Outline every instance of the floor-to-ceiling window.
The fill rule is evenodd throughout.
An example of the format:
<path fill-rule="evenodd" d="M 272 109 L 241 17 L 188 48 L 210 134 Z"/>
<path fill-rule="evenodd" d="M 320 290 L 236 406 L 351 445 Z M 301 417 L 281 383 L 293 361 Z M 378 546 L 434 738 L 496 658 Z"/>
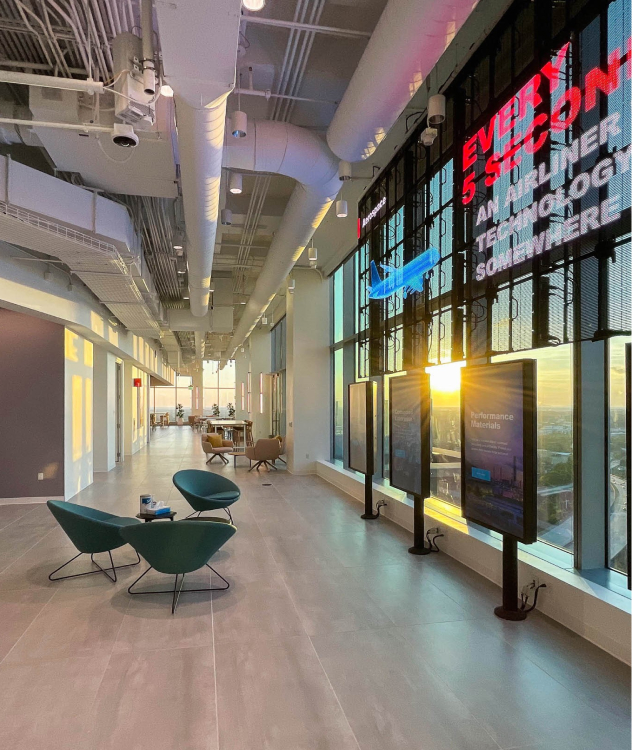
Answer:
<path fill-rule="evenodd" d="M 229 360 L 223 364 L 218 361 L 211 360 L 203 362 L 203 414 L 211 417 L 218 408 L 220 417 L 227 418 L 236 405 L 235 376 L 235 360 Z"/>
<path fill-rule="evenodd" d="M 192 411 L 192 378 L 189 376 L 183 376 L 177 375 L 175 386 L 158 386 L 152 387 L 152 391 L 150 407 L 153 413 L 160 415 L 164 414 L 168 414 L 171 421 L 175 421 L 178 405 L 181 404 L 184 412 L 184 420 L 187 421 Z"/>
<path fill-rule="evenodd" d="M 625 574 L 627 565 L 627 484 L 628 470 L 626 452 L 626 367 L 625 348 L 631 339 L 625 337 L 616 337 L 609 340 L 608 384 L 609 388 L 608 419 L 608 465 L 609 469 L 608 486 L 608 567 Z"/>

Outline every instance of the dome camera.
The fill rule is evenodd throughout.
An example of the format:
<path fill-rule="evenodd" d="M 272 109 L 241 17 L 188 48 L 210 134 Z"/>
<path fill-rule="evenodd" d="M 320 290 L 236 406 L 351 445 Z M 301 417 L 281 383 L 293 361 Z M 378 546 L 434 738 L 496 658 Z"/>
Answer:
<path fill-rule="evenodd" d="M 437 128 L 428 127 L 424 129 L 421 135 L 421 141 L 424 146 L 429 147 L 433 144 L 438 134 Z"/>
<path fill-rule="evenodd" d="M 139 139 L 137 135 L 134 131 L 131 125 L 118 123 L 115 123 L 113 128 L 112 139 L 113 143 L 124 148 L 133 148 L 137 146 L 139 142 Z"/>

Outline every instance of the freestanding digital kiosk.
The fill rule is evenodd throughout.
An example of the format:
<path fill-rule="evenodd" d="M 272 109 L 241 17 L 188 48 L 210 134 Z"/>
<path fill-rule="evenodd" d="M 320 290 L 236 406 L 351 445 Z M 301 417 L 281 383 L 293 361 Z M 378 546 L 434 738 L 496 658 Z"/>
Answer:
<path fill-rule="evenodd" d="M 369 520 L 377 519 L 379 515 L 373 512 L 372 477 L 374 472 L 375 458 L 375 407 L 377 400 L 376 383 L 371 381 L 350 384 L 348 393 L 349 411 L 349 467 L 365 475 L 365 511 L 361 518 Z"/>
<path fill-rule="evenodd" d="M 536 360 L 517 360 L 507 362 L 464 367 L 461 373 L 462 509 L 465 518 L 503 535 L 503 605 L 495 609 L 496 616 L 510 620 L 524 620 L 527 614 L 518 606 L 517 543 L 531 544 L 536 540 L 536 393 Z"/>
<path fill-rule="evenodd" d="M 430 423 L 430 377 L 425 373 L 412 373 L 390 379 L 389 406 L 390 485 L 413 495 L 414 499 L 414 545 L 408 550 L 411 554 L 422 555 L 429 554 L 431 549 L 425 547 L 424 530 L 424 499 L 430 495 L 430 474 L 431 452 Z"/>

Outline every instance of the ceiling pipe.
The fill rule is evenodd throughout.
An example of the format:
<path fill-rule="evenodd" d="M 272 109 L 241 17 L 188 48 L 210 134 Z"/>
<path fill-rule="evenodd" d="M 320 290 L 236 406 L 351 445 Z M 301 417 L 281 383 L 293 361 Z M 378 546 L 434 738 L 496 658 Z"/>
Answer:
<path fill-rule="evenodd" d="M 226 113 L 226 98 L 234 87 L 242 0 L 180 0 L 176 3 L 155 3 L 155 10 L 159 31 L 165 82 L 174 90 L 183 205 L 187 236 L 186 241 L 190 306 L 192 315 L 203 318 L 208 311 L 210 282 L 219 212 L 219 194 Z"/>
<path fill-rule="evenodd" d="M 12 71 L 0 70 L 0 82 L 14 84 L 47 88 L 51 88 L 84 92 L 91 94 L 98 94 L 109 93 L 109 90 L 105 89 L 103 83 L 90 79 L 84 80 L 64 78 L 52 76 L 17 72 Z M 3 60 L 0 64 L 5 64 Z"/>
<path fill-rule="evenodd" d="M 354 162 L 368 158 L 380 144 L 435 65 L 476 4 L 473 0 L 453 0 L 448 3 L 435 0 L 390 0 L 384 10 L 337 110 L 327 132 L 327 141 L 332 151 L 341 159 Z"/>
<path fill-rule="evenodd" d="M 210 285 L 218 220 L 222 156 L 225 129 L 226 109 L 226 94 L 220 101 L 200 110 L 190 106 L 176 95 L 176 111 L 182 187 L 187 238 L 186 244 L 190 305 L 192 314 L 198 318 L 207 315 L 210 295 Z"/>
<path fill-rule="evenodd" d="M 337 195 L 341 185 L 338 175 L 338 160 L 323 141 L 310 131 L 283 122 L 273 121 L 252 121 L 247 137 L 240 139 L 229 139 L 226 144 L 223 166 L 233 169 L 280 174 L 298 181 L 291 196 L 278 229 L 271 244 L 263 267 L 227 350 L 230 358 L 252 330 L 291 270 Z"/>

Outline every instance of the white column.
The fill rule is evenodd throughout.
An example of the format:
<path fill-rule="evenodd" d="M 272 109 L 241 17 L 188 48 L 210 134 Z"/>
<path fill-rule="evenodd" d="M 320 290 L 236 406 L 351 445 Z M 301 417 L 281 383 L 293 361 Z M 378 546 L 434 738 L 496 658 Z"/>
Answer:
<path fill-rule="evenodd" d="M 269 375 L 271 368 L 271 337 L 268 330 L 255 329 L 249 338 L 250 347 L 251 381 L 252 394 L 251 403 L 251 419 L 253 423 L 253 436 L 255 440 L 269 437 L 271 429 L 270 379 Z"/>
<path fill-rule="evenodd" d="M 331 411 L 330 394 L 330 326 L 329 283 L 313 270 L 294 268 L 293 275 L 295 282 L 295 292 L 287 296 L 287 435 L 288 469 L 295 474 L 316 473 L 316 460 L 327 460 L 330 456 Z"/>
<path fill-rule="evenodd" d="M 94 346 L 94 387 L 93 391 L 94 417 L 94 472 L 108 472 L 116 466 L 116 357 L 111 353 L 100 347 Z"/>

